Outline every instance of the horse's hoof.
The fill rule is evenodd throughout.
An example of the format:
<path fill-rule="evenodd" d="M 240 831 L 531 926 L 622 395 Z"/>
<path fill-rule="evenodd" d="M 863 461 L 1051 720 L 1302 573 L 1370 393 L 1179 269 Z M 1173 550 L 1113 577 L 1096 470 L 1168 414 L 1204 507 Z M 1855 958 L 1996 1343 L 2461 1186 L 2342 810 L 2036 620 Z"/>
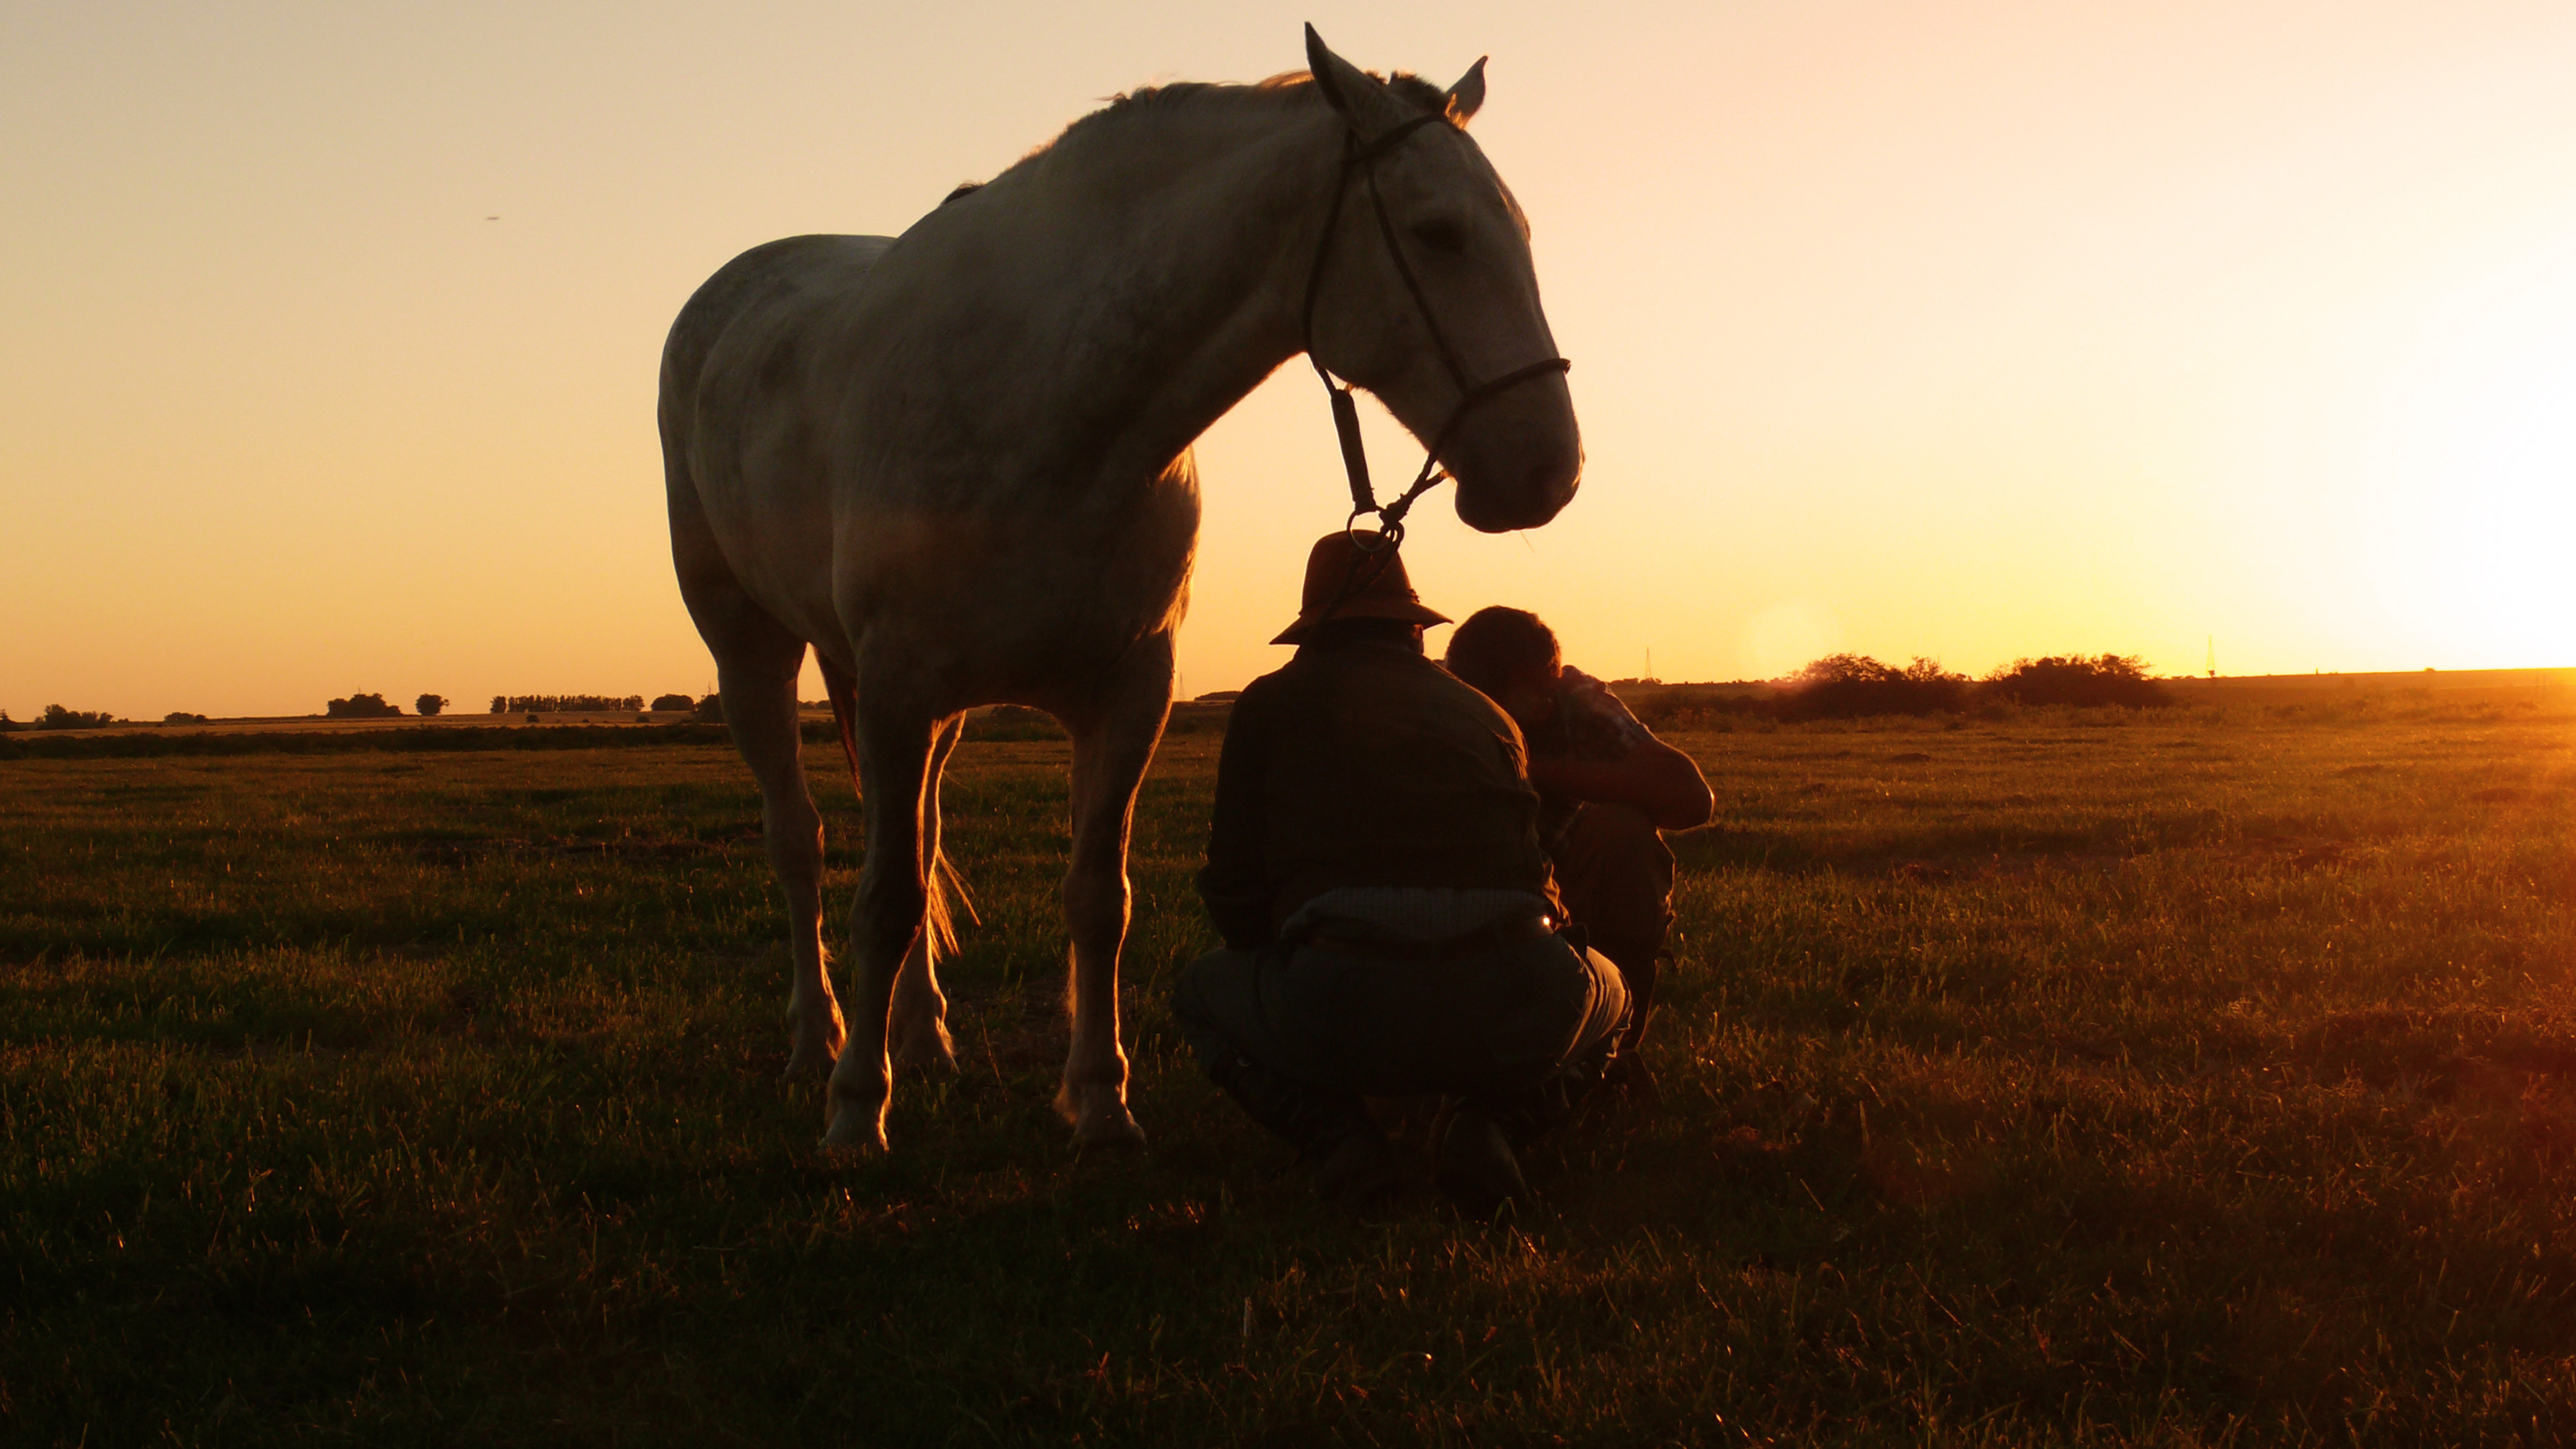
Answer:
<path fill-rule="evenodd" d="M 791 1054 L 782 1078 L 789 1081 L 829 1078 L 847 1039 L 846 1028 L 836 1003 L 828 1003 L 822 1011 L 799 1011 L 791 1006 L 789 1017 Z"/>
<path fill-rule="evenodd" d="M 1077 1145 L 1084 1150 L 1101 1149 L 1125 1150 L 1142 1149 L 1146 1144 L 1146 1136 L 1124 1105 L 1120 1104 L 1097 1112 L 1087 1112 L 1076 1122 L 1075 1133 Z"/>
<path fill-rule="evenodd" d="M 943 1024 L 933 1021 L 927 1028 L 905 1031 L 891 1049 L 891 1059 L 896 1068 L 929 1076 L 954 1075 L 958 1070 L 951 1037 Z"/>
<path fill-rule="evenodd" d="M 811 1039 L 793 1042 L 789 1061 L 781 1077 L 786 1081 L 820 1080 L 829 1078 L 837 1059 L 837 1052 L 827 1044 Z"/>
<path fill-rule="evenodd" d="M 834 1113 L 821 1145 L 826 1150 L 848 1151 L 859 1154 L 884 1153 L 888 1148 L 881 1121 L 876 1114 L 845 1105 Z"/>

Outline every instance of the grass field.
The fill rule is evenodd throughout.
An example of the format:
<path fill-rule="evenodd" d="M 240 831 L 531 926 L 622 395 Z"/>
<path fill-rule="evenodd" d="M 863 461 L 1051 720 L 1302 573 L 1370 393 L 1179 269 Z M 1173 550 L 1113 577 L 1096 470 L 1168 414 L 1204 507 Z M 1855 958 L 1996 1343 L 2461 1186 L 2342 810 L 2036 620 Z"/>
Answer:
<path fill-rule="evenodd" d="M 1683 737 L 1717 787 L 1718 824 L 1680 840 L 1680 968 L 1649 1050 L 1663 1105 L 1606 1112 L 1533 1154 L 1540 1207 L 1502 1227 L 1338 1214 L 1196 1075 L 1161 1007 L 1173 971 L 1211 941 L 1192 891 L 1217 737 L 1173 739 L 1140 807 L 1126 1007 L 1146 1154 L 1076 1156 L 1048 1107 L 1061 1054 L 1064 746 L 1044 740 L 970 742 L 950 776 L 951 848 L 983 912 L 949 971 L 962 1075 L 900 1082 L 886 1159 L 822 1157 L 819 1091 L 780 1086 L 786 965 L 748 777 L 721 744 L 503 752 L 0 759 L 0 1436 L 12 1444 L 433 1443 L 2569 1443 L 2576 1426 L 2576 720 L 2527 708 L 2348 708 L 1774 728 Z M 817 744 L 839 897 L 855 879 L 849 787 Z"/>

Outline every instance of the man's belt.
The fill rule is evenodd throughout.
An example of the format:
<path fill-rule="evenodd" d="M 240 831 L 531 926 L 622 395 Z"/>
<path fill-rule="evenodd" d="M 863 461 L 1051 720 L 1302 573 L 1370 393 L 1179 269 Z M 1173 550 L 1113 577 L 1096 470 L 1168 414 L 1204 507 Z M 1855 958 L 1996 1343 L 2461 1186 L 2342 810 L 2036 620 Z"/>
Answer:
<path fill-rule="evenodd" d="M 1324 931 L 1316 932 L 1297 944 L 1338 954 L 1413 961 L 1446 960 L 1481 954 L 1556 934 L 1559 923 L 1545 914 L 1507 919 L 1437 942 L 1407 942 L 1365 939 Z"/>

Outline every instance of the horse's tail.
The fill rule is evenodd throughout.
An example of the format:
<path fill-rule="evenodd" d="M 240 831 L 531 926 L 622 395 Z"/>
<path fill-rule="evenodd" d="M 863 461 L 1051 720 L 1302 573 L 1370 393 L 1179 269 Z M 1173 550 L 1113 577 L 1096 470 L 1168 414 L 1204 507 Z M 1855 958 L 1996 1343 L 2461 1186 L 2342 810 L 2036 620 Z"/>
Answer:
<path fill-rule="evenodd" d="M 923 872 L 926 901 L 922 927 L 931 963 L 955 953 L 957 944 L 953 910 L 962 908 L 969 922 L 982 924 L 968 890 L 941 847 L 934 847 Z M 855 743 L 855 679 L 817 652 L 815 657 L 822 673 L 856 791 L 863 789 Z M 962 717 L 944 726 L 945 736 L 934 751 L 934 768 L 942 767 L 963 726 Z M 934 819 L 924 824 L 935 839 L 941 823 Z"/>
<path fill-rule="evenodd" d="M 971 923 L 980 925 L 980 918 L 964 883 L 942 850 L 935 852 L 925 873 L 926 900 L 924 931 L 933 963 L 955 953 L 957 944 L 954 916 L 960 909 Z"/>
<path fill-rule="evenodd" d="M 925 822 L 926 832 L 934 843 L 923 873 L 926 895 L 924 930 L 933 962 L 956 951 L 955 913 L 962 910 L 968 922 L 982 924 L 968 889 L 944 851 L 944 823 L 935 818 Z M 935 802 L 937 778 L 962 735 L 965 721 L 962 714 L 943 725 L 932 750 L 932 798 Z"/>

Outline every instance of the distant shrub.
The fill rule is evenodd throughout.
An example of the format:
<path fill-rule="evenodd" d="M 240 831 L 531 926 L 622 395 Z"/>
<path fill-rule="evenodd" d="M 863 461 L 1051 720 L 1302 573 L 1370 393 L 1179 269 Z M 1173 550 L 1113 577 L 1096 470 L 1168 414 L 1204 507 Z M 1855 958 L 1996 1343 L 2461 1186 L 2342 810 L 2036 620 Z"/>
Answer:
<path fill-rule="evenodd" d="M 507 713 L 508 701 L 506 696 L 497 695 L 492 697 L 488 711 L 493 714 Z"/>
<path fill-rule="evenodd" d="M 2105 654 L 2089 658 L 2081 656 L 2023 658 L 1989 676 L 1982 689 L 1989 696 L 2028 705 L 2118 706 L 2132 708 L 2166 707 L 2174 702 L 2167 690 L 2147 676 L 2139 657 Z"/>
<path fill-rule="evenodd" d="M 0 733 L 9 733 L 23 730 L 29 727 L 23 722 L 15 721 L 10 717 L 5 709 L 0 709 Z"/>
<path fill-rule="evenodd" d="M 416 698 L 415 707 L 419 715 L 426 717 L 438 716 L 450 701 L 443 697 L 432 693 L 424 693 Z"/>
<path fill-rule="evenodd" d="M 211 722 L 205 714 L 180 711 L 174 711 L 165 715 L 162 723 L 166 725 L 181 724 L 202 724 Z"/>
<path fill-rule="evenodd" d="M 326 706 L 325 717 L 363 719 L 399 717 L 402 712 L 399 706 L 388 703 L 380 693 L 353 693 L 350 697 L 330 700 Z"/>
<path fill-rule="evenodd" d="M 712 692 L 695 703 L 693 717 L 698 723 L 722 723 L 724 719 L 720 693 Z"/>
<path fill-rule="evenodd" d="M 76 711 L 54 704 L 46 707 L 42 715 L 32 726 L 39 730 L 76 730 L 100 728 L 117 723 L 111 715 L 102 711 Z"/>
<path fill-rule="evenodd" d="M 1967 702 L 1972 682 L 1965 676 L 1944 670 L 1936 661 L 1918 657 L 1901 669 L 1866 656 L 1838 653 L 1813 661 L 1790 680 L 1782 705 L 1783 716 L 1792 719 L 1851 718 L 1878 715 L 1920 715 L 1961 710 Z"/>
<path fill-rule="evenodd" d="M 684 694 L 666 694 L 653 698 L 650 707 L 651 711 L 687 711 L 695 708 L 696 702 L 692 697 Z"/>

